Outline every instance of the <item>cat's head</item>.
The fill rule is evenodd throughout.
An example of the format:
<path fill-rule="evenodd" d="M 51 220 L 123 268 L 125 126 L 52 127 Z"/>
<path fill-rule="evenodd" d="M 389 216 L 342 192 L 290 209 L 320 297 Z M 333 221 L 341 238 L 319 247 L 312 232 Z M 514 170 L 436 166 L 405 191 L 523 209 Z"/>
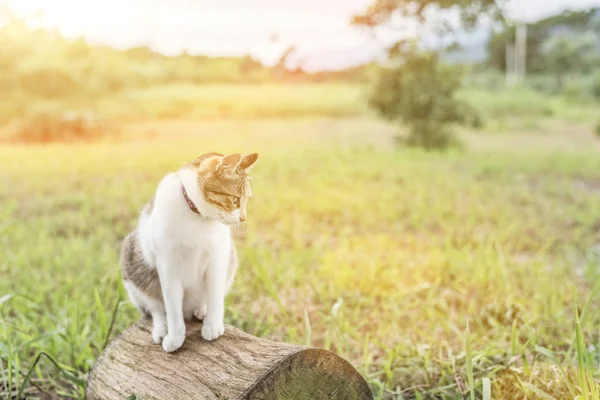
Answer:
<path fill-rule="evenodd" d="M 208 153 L 195 160 L 192 165 L 197 173 L 198 185 L 202 195 L 209 209 L 205 211 L 207 217 L 218 220 L 227 225 L 246 221 L 246 205 L 252 194 L 249 173 L 258 160 L 258 154 L 254 153 L 245 155 L 235 154 L 226 156 L 216 153 Z"/>

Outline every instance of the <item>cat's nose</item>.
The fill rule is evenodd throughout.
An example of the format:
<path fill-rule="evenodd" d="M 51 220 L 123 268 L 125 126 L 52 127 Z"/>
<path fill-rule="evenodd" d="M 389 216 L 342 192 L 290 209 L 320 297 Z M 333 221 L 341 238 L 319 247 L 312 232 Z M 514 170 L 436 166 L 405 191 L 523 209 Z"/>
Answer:
<path fill-rule="evenodd" d="M 246 220 L 246 216 L 244 215 L 240 215 L 240 216 L 239 218 L 240 222 L 244 222 Z"/>

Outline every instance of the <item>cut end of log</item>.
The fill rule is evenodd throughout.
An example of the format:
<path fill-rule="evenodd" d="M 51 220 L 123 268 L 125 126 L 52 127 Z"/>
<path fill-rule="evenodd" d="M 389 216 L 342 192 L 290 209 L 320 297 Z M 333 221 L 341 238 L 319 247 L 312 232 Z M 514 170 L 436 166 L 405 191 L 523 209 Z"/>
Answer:
<path fill-rule="evenodd" d="M 352 365 L 334 353 L 321 349 L 275 342 L 251 336 L 231 326 L 226 327 L 225 335 L 210 343 L 201 338 L 201 323 L 197 322 L 187 324 L 186 341 L 181 349 L 173 353 L 165 353 L 160 346 L 152 342 L 150 323 L 142 319 L 112 341 L 99 358 L 89 375 L 86 393 L 88 400 L 100 400 L 125 399 L 133 395 L 140 399 L 295 399 L 372 399 L 373 395 L 367 383 Z"/>

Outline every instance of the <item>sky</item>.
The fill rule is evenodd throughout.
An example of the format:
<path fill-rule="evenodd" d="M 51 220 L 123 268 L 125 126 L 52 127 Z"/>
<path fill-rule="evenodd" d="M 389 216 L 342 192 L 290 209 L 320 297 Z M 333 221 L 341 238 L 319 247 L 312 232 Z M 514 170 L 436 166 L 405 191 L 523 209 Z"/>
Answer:
<path fill-rule="evenodd" d="M 373 37 L 372 33 L 349 24 L 352 16 L 366 9 L 372 0 L 129 0 L 7 0 L 14 13 L 24 16 L 43 11 L 43 24 L 58 28 L 63 35 L 69 37 L 83 37 L 92 43 L 107 44 L 119 48 L 147 45 L 160 52 L 175 55 L 186 49 L 192 53 L 220 56 L 233 56 L 249 54 L 268 65 L 273 64 L 288 46 L 295 45 L 297 49 L 293 62 L 308 70 L 331 69 L 341 68 L 369 61 L 382 53 L 386 40 L 391 41 L 391 36 Z M 600 0 L 509 0 L 507 11 L 512 18 L 530 21 L 567 9 L 578 9 L 600 5 Z M 417 25 L 411 21 L 405 21 L 403 35 L 411 35 L 417 32 Z"/>

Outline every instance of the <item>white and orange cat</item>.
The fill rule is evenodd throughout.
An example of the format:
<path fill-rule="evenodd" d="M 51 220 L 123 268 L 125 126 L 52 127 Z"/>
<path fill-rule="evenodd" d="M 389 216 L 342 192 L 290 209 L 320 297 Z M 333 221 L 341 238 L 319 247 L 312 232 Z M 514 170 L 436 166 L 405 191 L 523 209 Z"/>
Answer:
<path fill-rule="evenodd" d="M 224 299 L 233 281 L 238 265 L 238 258 L 232 238 L 230 226 L 246 220 L 246 205 L 251 193 L 249 172 L 259 159 L 256 153 L 244 155 L 235 154 L 227 156 L 215 153 L 208 153 L 187 164 L 178 171 L 167 175 L 160 183 L 153 199 L 143 209 L 136 229 L 124 239 L 121 252 L 121 261 L 124 285 L 132 301 L 142 313 L 151 316 L 153 321 L 152 336 L 154 342 L 161 343 L 165 352 L 172 352 L 181 347 L 185 339 L 186 328 L 184 320 L 195 317 L 203 321 L 201 336 L 206 340 L 215 340 L 224 333 Z"/>

